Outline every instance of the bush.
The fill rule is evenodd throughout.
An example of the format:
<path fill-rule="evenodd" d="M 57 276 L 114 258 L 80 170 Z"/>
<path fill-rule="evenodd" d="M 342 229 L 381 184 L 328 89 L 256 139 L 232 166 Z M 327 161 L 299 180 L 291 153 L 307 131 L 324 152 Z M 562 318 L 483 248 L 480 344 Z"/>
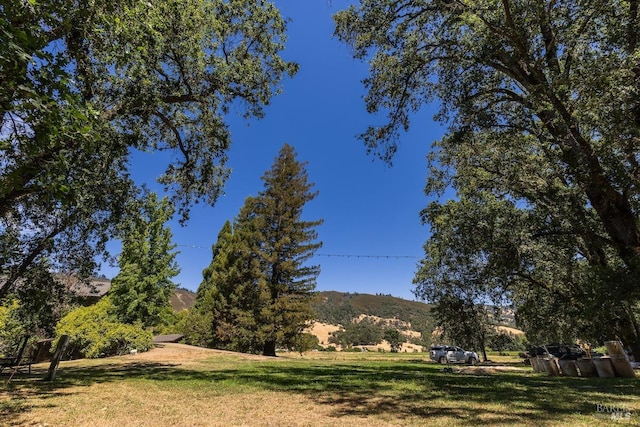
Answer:
<path fill-rule="evenodd" d="M 288 350 L 293 351 L 298 351 L 301 355 L 305 352 L 317 349 L 319 345 L 319 341 L 316 336 L 308 333 L 300 333 L 295 336 L 291 341 L 288 346 Z"/>
<path fill-rule="evenodd" d="M 383 331 L 382 326 L 365 319 L 360 322 L 348 324 L 344 329 L 332 332 L 329 338 L 329 343 L 338 344 L 344 347 L 363 345 L 377 345 L 383 340 Z"/>
<path fill-rule="evenodd" d="M 212 347 L 214 341 L 212 327 L 213 319 L 211 311 L 203 311 L 197 310 L 194 306 L 190 309 L 180 312 L 176 328 L 176 332 L 184 335 L 187 344 L 203 347 Z"/>
<path fill-rule="evenodd" d="M 19 346 L 27 332 L 26 328 L 20 322 L 16 314 L 19 309 L 19 304 L 17 300 L 11 300 L 5 305 L 0 306 L 0 355 L 5 356 L 14 355 L 15 351 Z"/>
<path fill-rule="evenodd" d="M 125 324 L 118 322 L 112 312 L 113 306 L 109 298 L 103 298 L 94 306 L 77 308 L 66 315 L 58 324 L 56 328 L 56 340 L 54 349 L 61 335 L 69 335 L 70 340 L 67 352 L 71 357 L 90 358 L 98 358 L 125 354 L 134 349 L 139 352 L 146 351 L 151 348 L 153 335 L 139 326 Z"/>

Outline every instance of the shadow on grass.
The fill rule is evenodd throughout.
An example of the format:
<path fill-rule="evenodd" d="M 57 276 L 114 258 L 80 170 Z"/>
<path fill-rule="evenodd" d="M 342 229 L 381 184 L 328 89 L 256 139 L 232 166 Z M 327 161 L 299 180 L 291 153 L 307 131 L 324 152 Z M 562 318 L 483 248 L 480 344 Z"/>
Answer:
<path fill-rule="evenodd" d="M 554 378 L 520 372 L 479 375 L 464 373 L 446 373 L 437 365 L 409 361 L 357 362 L 279 361 L 275 362 L 258 362 L 238 365 L 230 369 L 218 368 L 214 361 L 199 369 L 186 369 L 177 365 L 159 363 L 97 364 L 93 366 L 71 366 L 62 368 L 54 383 L 43 381 L 44 372 L 35 371 L 32 376 L 24 376 L 4 385 L 0 393 L 10 398 L 0 400 L 0 417 L 11 425 L 18 422 L 20 413 L 29 410 L 28 398 L 39 398 L 44 402 L 60 393 L 74 393 L 86 386 L 117 381 L 150 381 L 160 386 L 167 381 L 187 388 L 200 389 L 213 386 L 218 393 L 241 393 L 247 390 L 265 390 L 302 394 L 320 404 L 330 405 L 336 418 L 348 415 L 362 416 L 387 415 L 402 418 L 412 416 L 428 418 L 449 417 L 471 425 L 511 424 L 537 420 L 541 424 L 562 420 L 567 416 L 578 413 L 589 415 L 595 413 L 597 404 L 639 408 L 640 388 L 636 379 L 614 379 Z"/>

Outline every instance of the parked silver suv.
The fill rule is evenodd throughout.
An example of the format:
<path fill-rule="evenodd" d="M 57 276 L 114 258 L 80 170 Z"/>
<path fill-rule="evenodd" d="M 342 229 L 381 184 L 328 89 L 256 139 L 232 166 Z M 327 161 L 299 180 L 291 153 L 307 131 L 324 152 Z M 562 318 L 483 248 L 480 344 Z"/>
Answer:
<path fill-rule="evenodd" d="M 431 359 L 442 364 L 453 363 L 465 363 L 475 365 L 479 360 L 478 353 L 471 351 L 466 351 L 460 347 L 439 345 L 441 346 L 431 346 L 430 357 Z"/>

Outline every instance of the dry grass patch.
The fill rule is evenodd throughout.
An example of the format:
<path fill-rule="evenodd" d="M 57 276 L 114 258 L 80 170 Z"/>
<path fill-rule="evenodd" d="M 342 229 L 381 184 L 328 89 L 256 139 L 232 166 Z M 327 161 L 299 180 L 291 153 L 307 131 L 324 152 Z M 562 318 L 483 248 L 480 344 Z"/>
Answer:
<path fill-rule="evenodd" d="M 286 393 L 265 391 L 223 394 L 212 388 L 194 389 L 174 388 L 151 383 L 121 382 L 122 383 L 95 384 L 85 388 L 75 388 L 51 397 L 36 399 L 33 407 L 13 420 L 12 425 L 87 426 L 99 427 L 116 426 L 203 426 L 252 425 L 323 425 L 321 420 L 326 420 L 330 409 L 322 406 L 305 397 L 292 398 Z M 306 414 L 303 419 L 299 414 Z"/>
<path fill-rule="evenodd" d="M 318 322 L 313 322 L 312 325 L 305 331 L 317 337 L 321 345 L 325 346 L 325 347 L 329 345 L 329 339 L 332 333 L 340 330 L 341 326 Z"/>
<path fill-rule="evenodd" d="M 23 376 L 0 388 L 0 425 L 13 426 L 235 426 L 249 425 L 256 426 L 422 426 L 426 425 L 543 426 L 569 425 L 576 426 L 606 425 L 596 405 L 615 405 L 626 408 L 631 415 L 631 423 L 640 424 L 640 387 L 635 379 L 605 379 L 551 378 L 532 373 L 530 368 L 477 367 L 475 371 L 458 366 L 454 372 L 444 372 L 442 366 L 411 354 L 351 353 L 310 353 L 302 357 L 290 353 L 275 359 L 169 344 L 147 353 L 110 359 L 63 362 L 58 380 L 53 385 L 42 381 L 46 366 L 37 366 L 32 377 Z"/>

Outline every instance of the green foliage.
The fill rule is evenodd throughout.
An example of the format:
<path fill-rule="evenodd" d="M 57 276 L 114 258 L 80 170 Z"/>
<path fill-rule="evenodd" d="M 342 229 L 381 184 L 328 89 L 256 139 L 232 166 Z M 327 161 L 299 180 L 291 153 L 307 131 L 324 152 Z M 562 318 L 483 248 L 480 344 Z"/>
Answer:
<path fill-rule="evenodd" d="M 172 216 L 174 211 L 172 205 L 166 197 L 158 201 L 156 193 L 148 193 L 143 201 L 132 201 L 130 216 L 119 227 L 123 243 L 119 259 L 120 273 L 113 279 L 109 294 L 117 315 L 123 323 L 141 323 L 145 328 L 158 325 L 171 316 L 172 310 L 169 300 L 176 287 L 171 278 L 178 274 L 179 270 L 175 260 L 176 252 L 171 252 L 176 246 L 171 242 L 172 234 L 170 229 L 164 225 Z"/>
<path fill-rule="evenodd" d="M 306 164 L 297 160 L 295 151 L 290 145 L 284 144 L 270 169 L 263 176 L 264 188 L 255 200 L 254 215 L 249 217 L 247 223 L 239 222 L 240 228 L 248 229 L 254 237 L 242 239 L 245 243 L 255 242 L 259 244 L 250 249 L 261 257 L 261 272 L 266 288 L 267 301 L 260 311 L 262 327 L 260 333 L 264 345 L 263 354 L 268 355 L 275 355 L 275 348 L 278 343 L 285 345 L 301 333 L 308 321 L 314 317 L 311 307 L 312 292 L 315 288 L 316 279 L 320 272 L 320 267 L 307 262 L 322 245 L 317 239 L 316 227 L 322 224 L 322 220 L 309 221 L 302 219 L 303 207 L 317 196 L 317 192 L 312 191 L 314 184 L 308 181 L 308 175 L 305 168 Z"/>
<path fill-rule="evenodd" d="M 318 349 L 319 345 L 319 339 L 315 335 L 307 333 L 300 333 L 293 338 L 289 344 L 289 350 L 299 352 L 301 356 L 304 353 L 309 351 Z"/>
<path fill-rule="evenodd" d="M 276 346 L 291 346 L 313 316 L 311 301 L 319 268 L 307 263 L 321 243 L 316 242 L 317 234 L 314 228 L 323 221 L 306 221 L 301 218 L 304 205 L 315 198 L 317 193 L 311 191 L 313 184 L 309 183 L 304 163 L 297 161 L 294 149 L 285 143 L 271 168 L 263 177 L 264 189 L 256 197 L 248 197 L 233 224 L 225 223 L 213 248 L 213 260 L 204 272 L 191 322 L 196 330 L 190 339 L 212 346 L 240 351 L 261 352 L 275 357 Z M 204 327 L 209 321 L 210 329 Z"/>
<path fill-rule="evenodd" d="M 74 310 L 61 319 L 56 328 L 56 338 L 55 346 L 61 335 L 70 335 L 70 341 L 67 354 L 73 357 L 96 358 L 126 354 L 134 349 L 140 352 L 145 351 L 152 347 L 152 334 L 138 325 L 131 325 L 120 323 L 113 313 L 115 308 L 109 298 L 105 297 L 96 304 L 89 307 L 81 307 Z"/>
<path fill-rule="evenodd" d="M 491 350 L 500 352 L 511 351 L 527 351 L 528 343 L 523 335 L 517 335 L 507 332 L 499 332 L 491 335 L 487 341 L 487 345 Z"/>
<path fill-rule="evenodd" d="M 344 348 L 349 348 L 353 346 L 364 345 L 378 345 L 383 339 L 383 327 L 379 324 L 367 319 L 364 319 L 358 322 L 352 322 L 348 324 L 342 329 L 331 333 L 328 342 L 340 345 Z"/>
<path fill-rule="evenodd" d="M 19 315 L 20 307 L 18 301 L 15 299 L 0 306 L 0 355 L 9 355 L 11 351 L 19 346 L 27 332 L 27 331 L 22 322 L 20 322 Z"/>
<path fill-rule="evenodd" d="M 188 314 L 188 310 L 182 310 L 178 312 L 164 312 L 158 324 L 151 328 L 152 334 L 157 335 L 182 334 L 183 326 L 186 318 Z"/>
<path fill-rule="evenodd" d="M 590 340 L 619 335 L 640 354 L 637 308 L 640 297 L 640 283 L 635 279 L 640 271 L 640 194 L 637 181 L 640 104 L 637 63 L 639 30 L 636 2 L 591 2 L 575 1 L 497 2 L 485 0 L 464 3 L 411 0 L 390 7 L 386 0 L 364 0 L 335 16 L 337 36 L 353 47 L 356 58 L 368 59 L 372 72 L 365 82 L 368 89 L 366 104 L 370 112 L 386 111 L 389 119 L 383 126 L 370 127 L 362 136 L 369 149 L 390 161 L 397 147 L 401 130 L 408 129 L 415 110 L 438 98 L 441 108 L 436 118 L 449 126 L 446 136 L 432 145 L 426 192 L 433 197 L 455 189 L 458 200 L 432 203 L 423 213 L 423 221 L 430 226 L 433 234 L 425 246 L 425 261 L 416 278 L 418 294 L 429 296 L 433 290 L 451 288 L 454 282 L 473 295 L 469 302 L 505 302 L 513 305 L 526 332 L 542 339 L 558 331 L 560 336 Z"/>
<path fill-rule="evenodd" d="M 114 235 L 127 201 L 135 194 L 129 168 L 131 155 L 142 152 L 156 152 L 153 160 L 165 169 L 159 180 L 168 191 L 185 221 L 191 204 L 200 201 L 214 205 L 230 172 L 226 164 L 230 135 L 225 117 L 231 106 L 239 107 L 246 117 L 263 117 L 263 108 L 281 89 L 281 80 L 296 73 L 298 66 L 279 57 L 286 39 L 286 23 L 272 3 L 237 0 L 164 0 L 151 2 L 123 1 L 96 2 L 7 0 L 0 9 L 0 121 L 0 270 L 7 280 L 0 290 L 0 298 L 12 291 L 33 265 L 42 265 L 46 259 L 56 271 L 71 271 L 85 278 L 95 269 L 95 255 L 105 253 L 105 243 Z"/>
<path fill-rule="evenodd" d="M 44 338 L 48 338 L 54 335 L 56 323 L 71 309 L 73 302 L 63 282 L 63 277 L 54 275 L 43 266 L 33 266 L 26 273 L 21 285 L 12 293 L 1 299 L 0 310 L 0 354 L 3 348 L 8 349 L 15 349 L 21 344 L 25 336 L 29 337 L 30 344 Z"/>
<path fill-rule="evenodd" d="M 406 337 L 398 329 L 392 328 L 385 328 L 383 335 L 383 339 L 388 342 L 391 348 L 391 352 L 398 352 L 402 348 L 402 344 L 406 341 Z"/>
<path fill-rule="evenodd" d="M 65 283 L 65 276 L 57 275 L 52 273 L 48 264 L 33 265 L 25 274 L 19 286 L 7 298 L 9 305 L 14 300 L 19 301 L 18 307 L 14 313 L 15 318 L 21 323 L 25 333 L 34 337 L 47 338 L 52 336 L 56 324 L 64 314 L 68 312 L 74 303 L 73 298 L 69 293 Z"/>
<path fill-rule="evenodd" d="M 212 343 L 214 339 L 212 333 L 213 318 L 211 314 L 195 308 L 190 309 L 185 311 L 183 316 L 177 326 L 177 332 L 183 334 L 185 337 L 185 343 L 192 345 L 203 347 L 213 347 Z"/>

